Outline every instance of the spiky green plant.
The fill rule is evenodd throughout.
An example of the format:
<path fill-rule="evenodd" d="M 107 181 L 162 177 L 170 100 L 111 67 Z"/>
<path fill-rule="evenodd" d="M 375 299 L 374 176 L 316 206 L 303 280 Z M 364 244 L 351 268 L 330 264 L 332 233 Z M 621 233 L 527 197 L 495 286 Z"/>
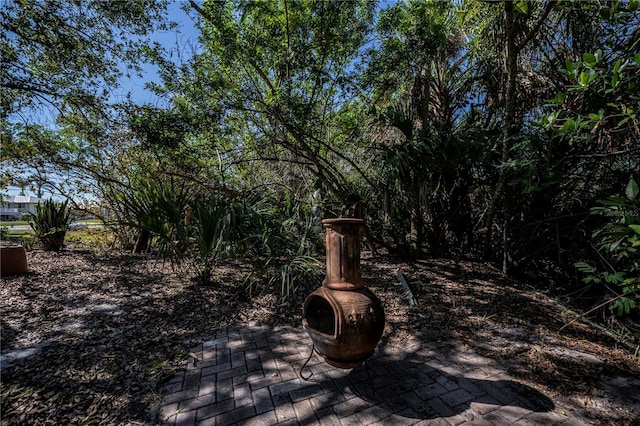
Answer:
<path fill-rule="evenodd" d="M 130 232 L 134 230 L 138 233 L 133 249 L 134 253 L 141 253 L 146 251 L 151 244 L 155 244 L 155 249 L 158 255 L 169 258 L 173 261 L 179 262 L 184 248 L 182 244 L 186 238 L 185 220 L 184 215 L 191 195 L 188 187 L 166 177 L 151 178 L 142 176 L 131 180 L 129 185 L 111 189 L 109 194 L 113 204 L 114 209 L 118 212 L 120 229 Z"/>
<path fill-rule="evenodd" d="M 199 283 L 205 285 L 211 284 L 211 277 L 214 269 L 221 254 L 230 250 L 230 246 L 229 242 L 225 237 L 226 232 L 231 222 L 224 205 L 220 203 L 199 201 L 195 206 L 194 211 L 194 234 L 195 250 L 193 262 L 194 269 L 196 270 L 196 278 Z"/>
<path fill-rule="evenodd" d="M 192 227 L 193 233 L 193 249 L 191 258 L 192 266 L 196 273 L 196 281 L 203 285 L 212 285 L 212 274 L 220 259 L 231 256 L 237 251 L 246 246 L 257 228 L 256 222 L 258 217 L 254 210 L 258 199 L 248 193 L 236 199 L 230 199 L 211 197 L 194 202 Z"/>
<path fill-rule="evenodd" d="M 58 203 L 50 199 L 41 203 L 36 206 L 36 214 L 29 213 L 29 223 L 35 234 L 35 236 L 40 242 L 41 248 L 46 251 L 59 251 L 63 246 L 64 240 L 70 221 L 70 212 L 67 201 Z"/>

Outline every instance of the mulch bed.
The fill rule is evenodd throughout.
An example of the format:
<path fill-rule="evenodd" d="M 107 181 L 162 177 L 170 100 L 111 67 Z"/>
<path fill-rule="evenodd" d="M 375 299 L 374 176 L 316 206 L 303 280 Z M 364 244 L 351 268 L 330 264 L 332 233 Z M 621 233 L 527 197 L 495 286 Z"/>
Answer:
<path fill-rule="evenodd" d="M 148 424 L 156 421 L 150 414 L 161 398 L 163 385 L 183 366 L 191 348 L 230 324 L 256 320 L 270 324 L 300 325 L 302 300 L 318 283 L 299 289 L 291 302 L 281 303 L 275 295 L 248 296 L 249 262 L 230 262 L 217 270 L 216 285 L 204 287 L 194 284 L 185 273 L 172 269 L 170 264 L 118 251 L 97 252 L 71 248 L 59 253 L 36 251 L 28 252 L 29 274 L 3 278 L 0 293 L 3 365 L 1 391 L 2 424 Z M 383 339 L 386 345 L 398 344 L 409 335 L 417 333 L 449 343 L 454 347 L 466 346 L 503 364 L 512 375 L 552 397 L 562 398 L 588 410 L 595 422 L 631 424 L 640 414 L 640 402 L 637 398 L 640 363 L 611 338 L 578 321 L 557 333 L 572 317 L 545 296 L 509 280 L 488 265 L 447 260 L 422 261 L 412 265 L 396 263 L 383 256 L 373 258 L 365 252 L 362 268 L 366 283 L 379 296 L 385 307 L 387 322 Z M 410 306 L 395 278 L 398 267 L 403 271 L 417 300 L 417 306 Z"/>

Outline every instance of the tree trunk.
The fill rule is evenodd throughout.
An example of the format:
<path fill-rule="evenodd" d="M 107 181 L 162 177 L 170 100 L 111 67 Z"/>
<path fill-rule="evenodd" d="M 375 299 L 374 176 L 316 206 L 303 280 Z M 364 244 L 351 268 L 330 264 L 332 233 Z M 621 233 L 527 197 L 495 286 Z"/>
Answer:
<path fill-rule="evenodd" d="M 139 254 L 144 252 L 148 247 L 149 241 L 151 236 L 150 231 L 146 230 L 141 230 L 139 234 L 135 245 L 133 251 L 134 254 Z"/>
<path fill-rule="evenodd" d="M 421 258 L 422 253 L 421 246 L 422 248 L 423 233 L 422 229 L 423 225 L 423 220 L 420 199 L 420 184 L 414 181 L 411 200 L 410 219 L 409 251 L 409 257 L 411 261 L 415 261 Z"/>
<path fill-rule="evenodd" d="M 515 131 L 516 119 L 516 110 L 515 95 L 516 81 L 518 70 L 518 50 L 515 39 L 515 18 L 513 2 L 505 1 L 504 3 L 506 36 L 506 51 L 505 72 L 506 76 L 505 95 L 505 120 L 503 130 L 503 135 L 501 159 L 498 182 L 492 198 L 490 204 L 485 223 L 485 228 L 486 232 L 483 252 L 486 260 L 490 260 L 493 254 L 492 245 L 493 226 L 499 201 L 503 197 L 506 187 L 507 180 L 506 167 L 510 158 L 510 152 L 511 138 Z M 508 255 L 507 236 L 503 236 L 503 257 Z M 504 262 L 502 271 L 506 273 L 507 266 Z"/>
<path fill-rule="evenodd" d="M 420 141 L 426 139 L 427 129 L 427 124 L 429 117 L 429 102 L 430 98 L 429 83 L 429 71 L 426 65 L 422 66 L 415 78 L 411 94 L 411 113 L 413 121 L 413 138 Z M 416 261 L 422 256 L 423 232 L 423 212 L 420 194 L 421 182 L 418 176 L 414 176 L 412 186 L 410 205 L 410 224 L 409 247 L 409 257 L 411 261 Z"/>

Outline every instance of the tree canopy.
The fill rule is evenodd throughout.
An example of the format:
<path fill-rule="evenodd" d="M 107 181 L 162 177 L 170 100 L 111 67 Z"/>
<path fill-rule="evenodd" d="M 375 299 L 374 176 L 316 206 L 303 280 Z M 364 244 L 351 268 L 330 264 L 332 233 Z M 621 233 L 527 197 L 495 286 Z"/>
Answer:
<path fill-rule="evenodd" d="M 2 107 L 0 118 L 6 120 L 9 114 L 42 114 L 42 106 L 55 109 L 62 115 L 103 111 L 110 96 L 110 90 L 116 86 L 118 78 L 124 74 L 140 71 L 139 60 L 150 47 L 144 42 L 144 36 L 157 27 L 163 17 L 165 2 L 147 1 L 93 2 L 70 2 L 54 0 L 20 1 L 6 1 L 0 13 L 3 36 L 0 43 L 2 55 Z"/>

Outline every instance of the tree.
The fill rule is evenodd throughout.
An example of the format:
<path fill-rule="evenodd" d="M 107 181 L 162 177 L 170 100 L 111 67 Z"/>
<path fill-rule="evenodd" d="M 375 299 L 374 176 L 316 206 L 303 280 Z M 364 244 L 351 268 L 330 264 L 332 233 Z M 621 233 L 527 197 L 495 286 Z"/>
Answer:
<path fill-rule="evenodd" d="M 579 44 L 583 50 L 565 57 L 558 71 L 566 82 L 550 102 L 550 110 L 540 118 L 540 126 L 551 132 L 554 143 L 563 149 L 562 163 L 574 184 L 568 188 L 574 197 L 583 201 L 582 211 L 589 206 L 591 215 L 582 220 L 587 223 L 578 229 L 587 237 L 581 240 L 588 249 L 575 250 L 572 257 L 577 270 L 586 274 L 583 280 L 588 291 L 601 292 L 603 301 L 587 312 L 601 311 L 603 307 L 609 306 L 612 318 L 638 314 L 639 296 L 638 258 L 637 253 L 640 217 L 638 213 L 638 174 L 640 160 L 638 111 L 640 107 L 638 92 L 640 85 L 640 18 L 637 1 L 625 3 L 611 3 L 597 10 L 601 32 L 588 44 Z M 619 190 L 626 186 L 623 197 Z M 623 329 L 624 322 L 618 322 Z"/>
<path fill-rule="evenodd" d="M 368 83 L 373 87 L 377 106 L 383 111 L 374 121 L 373 131 L 374 139 L 379 144 L 383 187 L 398 186 L 407 198 L 409 214 L 409 256 L 414 260 L 420 257 L 423 241 L 425 216 L 429 222 L 427 237 L 431 253 L 435 255 L 450 254 L 447 242 L 452 244 L 461 228 L 462 217 L 470 213 L 466 191 L 457 191 L 461 181 L 469 178 L 470 166 L 466 160 L 467 148 L 460 133 L 464 127 L 463 110 L 468 102 L 468 78 L 461 62 L 462 36 L 453 2 L 417 2 L 399 3 L 382 11 L 377 28 L 381 41 L 379 48 L 371 50 L 368 73 Z"/>
<path fill-rule="evenodd" d="M 347 203 L 353 191 L 350 175 L 368 180 L 367 173 L 352 155 L 358 144 L 359 124 L 347 118 L 359 111 L 354 107 L 358 94 L 355 84 L 358 54 L 366 40 L 373 13 L 373 4 L 366 2 L 283 1 L 279 2 L 221 2 L 206 1 L 201 4 L 191 1 L 190 6 L 200 19 L 203 49 L 187 65 L 180 68 L 164 62 L 165 90 L 173 95 L 174 101 L 190 109 L 215 112 L 219 120 L 207 122 L 208 129 L 202 129 L 201 135 L 217 148 L 226 167 L 231 167 L 235 175 L 251 179 L 257 175 L 246 168 L 271 163 L 278 164 L 277 173 L 285 172 L 289 179 L 306 179 L 301 171 L 309 172 L 340 202 Z"/>
<path fill-rule="evenodd" d="M 36 0 L 32 1 L 6 0 L 0 10 L 2 67 L 0 71 L 0 109 L 2 159 L 8 179 L 35 175 L 37 193 L 45 186 L 68 197 L 76 197 L 89 187 L 95 187 L 98 178 L 109 179 L 108 173 L 101 173 L 102 165 L 109 162 L 108 138 L 116 121 L 113 92 L 122 76 L 140 71 L 145 57 L 158 46 L 151 45 L 146 38 L 153 29 L 168 28 L 172 25 L 163 15 L 167 2 L 163 0 L 132 0 L 113 2 L 74 2 L 55 0 Z"/>
<path fill-rule="evenodd" d="M 512 185 L 513 174 L 509 165 L 513 163 L 513 148 L 516 143 L 518 132 L 522 127 L 526 113 L 537 106 L 538 98 L 531 89 L 537 82 L 529 77 L 536 74 L 530 72 L 533 62 L 527 60 L 536 54 L 532 43 L 538 36 L 543 25 L 549 18 L 556 5 L 556 0 L 539 3 L 523 1 L 488 1 L 483 4 L 472 2 L 464 2 L 462 8 L 462 18 L 466 28 L 470 30 L 470 41 L 467 45 L 469 65 L 476 68 L 476 88 L 481 90 L 481 103 L 489 119 L 497 114 L 502 133 L 495 157 L 496 182 L 488 193 L 488 205 L 483 219 L 485 231 L 483 249 L 483 255 L 487 260 L 494 256 L 495 231 L 494 227 L 496 215 L 501 213 L 502 267 L 506 273 L 509 254 L 508 241 L 508 225 L 510 214 L 507 207 L 512 194 L 506 193 Z M 517 96 L 524 92 L 528 96 Z"/>
<path fill-rule="evenodd" d="M 3 123 L 7 120 L 25 120 L 29 122 L 47 109 L 52 108 L 63 116 L 79 114 L 103 114 L 112 89 L 124 73 L 121 68 L 127 68 L 127 73 L 140 71 L 139 60 L 148 48 L 144 38 L 161 20 L 167 1 L 150 0 L 107 2 L 72 2 L 56 0 L 42 0 L 24 1 L 15 0 L 4 2 L 0 14 L 3 35 L 0 45 L 3 63 L 0 84 L 2 90 L 0 116 Z"/>
<path fill-rule="evenodd" d="M 539 74 L 545 75 L 547 103 L 535 109 L 534 117 L 540 117 L 540 127 L 526 129 L 529 136 L 526 142 L 515 145 L 512 167 L 512 187 L 521 200 L 522 207 L 512 208 L 520 219 L 511 221 L 513 263 L 549 256 L 560 265 L 576 257 L 590 244 L 583 238 L 600 225 L 588 218 L 588 207 L 593 206 L 596 200 L 618 192 L 628 181 L 639 154 L 633 149 L 637 142 L 637 125 L 632 116 L 637 104 L 636 90 L 638 75 L 633 59 L 637 46 L 639 17 L 632 3 L 589 2 L 572 4 L 564 3 L 556 5 L 536 37 Z"/>

